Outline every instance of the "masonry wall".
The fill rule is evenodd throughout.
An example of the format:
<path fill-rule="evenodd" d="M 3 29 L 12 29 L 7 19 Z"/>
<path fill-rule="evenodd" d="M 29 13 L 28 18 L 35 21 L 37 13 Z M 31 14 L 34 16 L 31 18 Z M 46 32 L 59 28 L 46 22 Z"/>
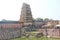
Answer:
<path fill-rule="evenodd" d="M 60 38 L 60 29 L 40 29 L 39 32 L 41 32 L 46 36 L 53 37 Z"/>
<path fill-rule="evenodd" d="M 20 37 L 20 30 L 19 29 L 15 30 L 10 30 L 6 29 L 4 30 L 0 30 L 0 39 L 9 39 L 17 37 Z"/>
<path fill-rule="evenodd" d="M 21 34 L 21 30 L 20 29 L 22 26 L 22 24 L 18 23 L 13 23 L 7 24 L 3 23 L 5 24 L 0 24 L 0 39 L 9 39 L 17 37 L 18 37 L 22 36 L 19 34 Z"/>
<path fill-rule="evenodd" d="M 8 24 L 3 23 L 5 24 L 0 24 L 0 29 L 3 28 L 18 28 L 22 27 L 22 24 L 20 23 L 9 23 L 11 24 L 7 23 Z"/>

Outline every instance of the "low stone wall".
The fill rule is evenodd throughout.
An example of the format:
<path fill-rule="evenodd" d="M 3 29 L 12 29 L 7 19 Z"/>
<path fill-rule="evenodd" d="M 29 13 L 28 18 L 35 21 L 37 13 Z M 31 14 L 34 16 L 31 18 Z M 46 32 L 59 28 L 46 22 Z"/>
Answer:
<path fill-rule="evenodd" d="M 0 39 L 9 39 L 17 37 L 21 36 L 20 35 L 20 29 L 15 29 L 17 30 L 13 29 L 0 29 Z"/>
<path fill-rule="evenodd" d="M 46 36 L 53 37 L 60 38 L 60 29 L 40 29 L 39 32 L 41 32 Z"/>

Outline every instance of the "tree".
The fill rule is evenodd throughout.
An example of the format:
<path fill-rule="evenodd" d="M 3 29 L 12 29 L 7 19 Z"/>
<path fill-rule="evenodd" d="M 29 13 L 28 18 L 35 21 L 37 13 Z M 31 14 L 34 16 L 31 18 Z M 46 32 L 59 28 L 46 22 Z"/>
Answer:
<path fill-rule="evenodd" d="M 43 20 L 43 18 L 36 18 L 36 21 L 42 22 Z"/>
<path fill-rule="evenodd" d="M 45 18 L 44 21 L 48 22 L 50 19 L 49 18 Z"/>
<path fill-rule="evenodd" d="M 52 20 L 54 19 L 45 18 L 45 19 L 43 20 L 47 22 Z"/>

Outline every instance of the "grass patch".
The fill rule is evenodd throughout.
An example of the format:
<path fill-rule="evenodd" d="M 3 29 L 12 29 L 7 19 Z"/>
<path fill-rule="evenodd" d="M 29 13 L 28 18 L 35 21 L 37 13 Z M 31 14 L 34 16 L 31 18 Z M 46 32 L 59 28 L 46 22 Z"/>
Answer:
<path fill-rule="evenodd" d="M 45 37 L 37 38 L 36 37 L 32 38 L 28 38 L 24 37 L 25 38 L 15 38 L 11 40 L 60 40 L 60 38 L 49 38 Z"/>

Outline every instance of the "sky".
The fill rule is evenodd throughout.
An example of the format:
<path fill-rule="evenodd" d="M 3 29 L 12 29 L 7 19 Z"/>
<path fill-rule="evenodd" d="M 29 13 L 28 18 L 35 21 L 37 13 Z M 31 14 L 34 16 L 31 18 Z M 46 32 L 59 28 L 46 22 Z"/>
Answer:
<path fill-rule="evenodd" d="M 23 2 L 24 3 L 26 3 L 30 5 L 33 17 L 34 18 L 39 18 L 37 17 L 42 18 L 47 18 L 51 19 L 60 20 L 60 0 L 0 0 L 0 20 L 4 19 L 9 20 L 19 20 L 20 18 L 21 10 Z"/>

